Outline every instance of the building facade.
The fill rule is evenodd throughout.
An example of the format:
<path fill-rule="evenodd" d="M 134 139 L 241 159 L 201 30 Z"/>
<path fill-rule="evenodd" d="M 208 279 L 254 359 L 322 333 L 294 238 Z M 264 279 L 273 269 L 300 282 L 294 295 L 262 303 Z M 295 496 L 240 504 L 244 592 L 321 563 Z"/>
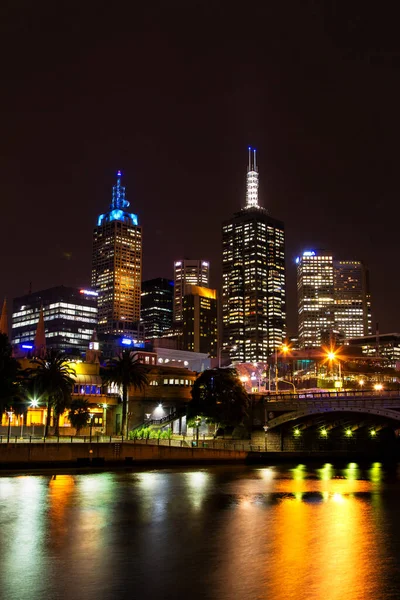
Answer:
<path fill-rule="evenodd" d="M 217 290 L 192 285 L 186 286 L 183 302 L 183 330 L 182 341 L 183 345 L 182 349 L 196 352 L 205 353 L 212 358 L 216 358 L 218 350 L 218 315 L 217 294 Z"/>
<path fill-rule="evenodd" d="M 173 323 L 173 309 L 174 287 L 174 282 L 164 278 L 157 278 L 142 282 L 141 305 L 141 321 L 145 328 L 145 333 L 146 339 L 149 339 L 161 337 L 165 331 L 171 328 Z"/>
<path fill-rule="evenodd" d="M 321 347 L 323 332 L 329 331 L 334 328 L 334 270 L 332 253 L 321 250 L 304 251 L 301 256 L 296 258 L 297 268 L 298 319 L 299 332 L 299 348 Z"/>
<path fill-rule="evenodd" d="M 320 250 L 305 251 L 296 259 L 297 269 L 299 344 L 300 348 L 309 348 L 318 347 L 327 342 L 328 337 L 342 339 L 371 334 L 371 302 L 368 271 L 360 261 L 336 260 L 331 252 Z"/>
<path fill-rule="evenodd" d="M 41 309 L 43 309 L 44 324 L 46 341 L 46 347 L 78 355 L 86 351 L 97 323 L 97 293 L 91 290 L 73 288 L 62 286 L 58 286 L 13 299 L 12 326 L 12 343 L 26 350 L 34 350 L 34 342 Z"/>
<path fill-rule="evenodd" d="M 229 351 L 231 359 L 240 362 L 265 362 L 270 354 L 283 343 L 286 335 L 285 250 L 284 222 L 271 218 L 266 209 L 260 206 L 258 200 L 258 168 L 256 162 L 256 152 L 249 149 L 249 161 L 247 175 L 246 202 L 245 207 L 231 219 L 223 223 L 222 233 L 223 249 L 223 294 L 222 298 L 223 326 L 223 347 Z"/>
<path fill-rule="evenodd" d="M 129 204 L 125 197 L 125 187 L 121 185 L 122 174 L 118 170 L 117 177 L 117 183 L 113 186 L 112 199 L 109 211 L 99 216 L 93 235 L 92 280 L 92 287 L 98 292 L 98 304 L 99 314 L 98 331 L 102 333 L 127 335 L 134 334 L 140 315 L 142 264 L 142 234 L 136 214 L 127 212 Z"/>
<path fill-rule="evenodd" d="M 334 260 L 334 283 L 335 305 L 335 327 L 343 334 L 345 339 L 362 336 L 366 336 L 371 335 L 372 331 L 371 312 L 371 300 L 369 284 L 369 272 L 361 261 L 344 261 Z"/>
<path fill-rule="evenodd" d="M 209 272 L 210 266 L 208 261 L 202 260 L 197 260 L 183 259 L 174 262 L 174 321 L 178 322 L 182 321 L 183 302 L 183 298 L 185 291 L 185 286 L 189 285 L 193 285 L 205 287 L 209 287 Z"/>

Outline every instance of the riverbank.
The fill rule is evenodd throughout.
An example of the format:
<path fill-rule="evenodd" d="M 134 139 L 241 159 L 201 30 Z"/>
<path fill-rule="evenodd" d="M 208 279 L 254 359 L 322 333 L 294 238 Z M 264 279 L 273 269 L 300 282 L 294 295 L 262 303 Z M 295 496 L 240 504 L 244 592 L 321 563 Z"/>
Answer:
<path fill-rule="evenodd" d="M 61 444 L 48 442 L 46 443 L 0 445 L 0 472 L 50 469 L 54 470 L 75 469 L 93 470 L 122 468 L 138 466 L 146 466 L 157 468 L 179 465 L 188 465 L 249 464 L 271 465 L 280 464 L 317 463 L 338 462 L 345 465 L 350 462 L 363 463 L 373 462 L 398 463 L 399 457 L 389 452 L 362 453 L 358 452 L 267 452 L 260 450 L 249 450 L 181 447 L 153 444 L 137 444 L 130 442 L 84 444 L 86 443 Z"/>

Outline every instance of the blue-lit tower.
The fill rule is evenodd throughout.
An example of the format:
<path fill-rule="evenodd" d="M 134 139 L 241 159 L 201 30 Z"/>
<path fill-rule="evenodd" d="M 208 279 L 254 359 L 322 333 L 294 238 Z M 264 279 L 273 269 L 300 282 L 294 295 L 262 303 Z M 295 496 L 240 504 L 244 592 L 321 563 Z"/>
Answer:
<path fill-rule="evenodd" d="M 117 171 L 117 183 L 113 186 L 112 199 L 109 211 L 100 215 L 93 236 L 92 286 L 98 293 L 98 325 L 97 329 L 100 333 L 119 334 L 128 334 L 136 332 L 140 316 L 141 281 L 142 275 L 142 234 L 136 214 L 131 213 L 127 210 L 130 204 L 125 197 L 125 187 L 121 184 L 122 172 Z"/>

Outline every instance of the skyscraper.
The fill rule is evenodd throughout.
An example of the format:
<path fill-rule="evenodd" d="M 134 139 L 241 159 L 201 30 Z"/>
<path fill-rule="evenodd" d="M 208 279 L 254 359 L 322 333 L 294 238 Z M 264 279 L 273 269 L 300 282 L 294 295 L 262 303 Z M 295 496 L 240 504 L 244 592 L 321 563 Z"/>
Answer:
<path fill-rule="evenodd" d="M 99 324 L 98 329 L 99 333 L 121 334 L 135 334 L 138 328 L 134 325 L 140 320 L 141 280 L 142 266 L 142 235 L 136 214 L 126 212 L 129 204 L 125 197 L 125 187 L 121 185 L 122 173 L 118 171 L 116 185 L 113 186 L 112 199 L 109 211 L 100 215 L 93 236 L 92 286 L 98 293 Z"/>
<path fill-rule="evenodd" d="M 344 260 L 335 260 L 332 253 L 321 250 L 305 251 L 296 259 L 297 267 L 298 310 L 299 328 L 299 345 L 303 348 L 319 347 L 327 333 L 336 331 L 344 338 L 349 338 L 371 334 L 371 303 L 368 271 L 360 261 Z"/>
<path fill-rule="evenodd" d="M 197 260 L 183 259 L 174 262 L 174 321 L 177 322 L 182 321 L 183 298 L 186 285 L 193 285 L 207 287 L 209 286 L 209 262 L 204 260 Z"/>
<path fill-rule="evenodd" d="M 173 319 L 173 301 L 174 285 L 172 281 L 164 278 L 157 278 L 142 282 L 141 307 L 141 321 L 145 328 L 145 333 L 146 339 L 157 338 L 162 336 L 164 332 L 172 327 Z"/>
<path fill-rule="evenodd" d="M 301 256 L 296 258 L 297 268 L 298 318 L 299 334 L 299 344 L 301 348 L 321 347 L 321 334 L 325 331 L 331 331 L 334 326 L 334 276 L 333 257 L 332 253 L 321 250 L 304 251 Z"/>
<path fill-rule="evenodd" d="M 218 326 L 218 317 L 217 294 L 217 290 L 193 285 L 188 285 L 185 289 L 185 294 L 183 300 L 183 337 L 182 341 L 183 349 L 195 352 L 207 353 L 211 358 L 217 358 Z"/>
<path fill-rule="evenodd" d="M 369 272 L 361 261 L 344 261 L 334 260 L 334 288 L 335 310 L 335 326 L 339 331 L 343 333 L 346 339 L 354 337 L 358 337 L 371 335 L 372 331 L 371 314 L 371 301 L 369 285 Z"/>
<path fill-rule="evenodd" d="M 222 233 L 223 245 L 223 345 L 229 351 L 232 360 L 243 362 L 264 362 L 272 352 L 282 344 L 286 334 L 285 258 L 285 242 L 284 223 L 270 216 L 265 208 L 259 205 L 258 192 L 258 168 L 256 162 L 256 151 L 249 148 L 249 158 L 246 185 L 246 202 L 244 207 L 229 220 L 223 223 Z"/>

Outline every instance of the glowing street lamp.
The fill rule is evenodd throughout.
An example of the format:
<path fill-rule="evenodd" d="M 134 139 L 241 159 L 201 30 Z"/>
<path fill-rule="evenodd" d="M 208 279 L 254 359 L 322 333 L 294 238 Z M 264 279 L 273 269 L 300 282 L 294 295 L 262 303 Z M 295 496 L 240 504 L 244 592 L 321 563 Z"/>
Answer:
<path fill-rule="evenodd" d="M 377 391 L 382 391 L 383 389 L 383 385 L 379 383 L 378 383 L 374 385 L 374 389 Z"/>
<path fill-rule="evenodd" d="M 364 386 L 365 382 L 363 379 L 360 379 L 359 382 L 360 387 L 362 388 Z"/>

